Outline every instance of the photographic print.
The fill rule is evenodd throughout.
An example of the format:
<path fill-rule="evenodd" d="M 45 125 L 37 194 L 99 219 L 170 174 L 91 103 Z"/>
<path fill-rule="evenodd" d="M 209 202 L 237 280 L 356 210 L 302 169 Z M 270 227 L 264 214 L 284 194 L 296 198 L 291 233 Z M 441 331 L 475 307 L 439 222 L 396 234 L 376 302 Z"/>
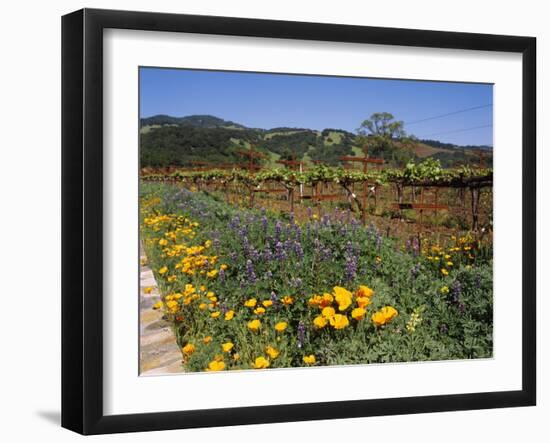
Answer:
<path fill-rule="evenodd" d="M 493 84 L 142 67 L 139 71 L 140 341 L 140 375 L 351 365 L 492 358 L 493 352 Z"/>

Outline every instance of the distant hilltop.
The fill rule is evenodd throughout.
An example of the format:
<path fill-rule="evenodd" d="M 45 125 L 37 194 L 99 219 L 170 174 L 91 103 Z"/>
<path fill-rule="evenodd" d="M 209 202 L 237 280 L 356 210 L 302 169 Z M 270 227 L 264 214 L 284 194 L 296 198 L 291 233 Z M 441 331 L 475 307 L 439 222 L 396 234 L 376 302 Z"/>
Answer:
<path fill-rule="evenodd" d="M 194 115 L 179 117 L 164 115 L 156 115 L 140 119 L 141 167 L 152 166 L 156 167 L 173 165 L 185 166 L 200 162 L 214 164 L 238 163 L 242 160 L 237 151 L 255 146 L 257 150 L 265 154 L 263 162 L 266 167 L 281 167 L 277 160 L 294 158 L 307 164 L 316 161 L 332 165 L 340 164 L 339 156 L 363 156 L 361 148 L 356 142 L 356 135 L 346 130 L 330 128 L 321 131 L 305 128 L 282 127 L 267 129 L 253 128 L 211 115 Z M 438 159 L 445 168 L 461 164 L 478 164 L 482 155 L 484 164 L 492 166 L 492 147 L 484 145 L 466 146 L 459 146 L 434 140 L 418 140 L 411 147 L 385 152 L 377 152 L 376 156 L 385 159 L 387 163 L 400 164 L 408 158 L 419 159 L 430 157 Z"/>

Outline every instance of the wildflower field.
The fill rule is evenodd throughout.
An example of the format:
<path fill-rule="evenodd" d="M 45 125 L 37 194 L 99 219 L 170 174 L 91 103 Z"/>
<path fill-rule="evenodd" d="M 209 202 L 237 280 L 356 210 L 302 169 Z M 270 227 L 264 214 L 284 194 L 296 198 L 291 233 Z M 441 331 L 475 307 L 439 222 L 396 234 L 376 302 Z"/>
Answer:
<path fill-rule="evenodd" d="M 492 248 L 467 233 L 458 233 L 443 245 L 425 240 L 421 244 L 385 235 L 373 225 L 363 226 L 350 211 L 337 209 L 320 217 L 309 210 L 306 217 L 296 220 L 292 214 L 278 213 L 257 207 L 245 208 L 228 204 L 223 197 L 207 191 L 191 191 L 170 183 L 142 183 L 140 197 L 141 241 L 163 297 L 153 308 L 162 311 L 173 327 L 182 356 L 184 371 L 212 371 L 480 358 L 492 356 Z"/>

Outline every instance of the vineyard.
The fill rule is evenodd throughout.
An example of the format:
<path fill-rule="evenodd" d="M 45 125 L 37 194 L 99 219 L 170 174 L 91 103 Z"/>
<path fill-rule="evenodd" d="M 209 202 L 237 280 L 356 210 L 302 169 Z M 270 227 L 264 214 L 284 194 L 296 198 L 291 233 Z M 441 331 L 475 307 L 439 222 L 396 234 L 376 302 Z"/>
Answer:
<path fill-rule="evenodd" d="M 143 169 L 141 176 L 141 240 L 163 297 L 155 306 L 171 323 L 182 354 L 182 368 L 186 371 L 204 371 L 476 358 L 492 356 L 492 170 L 478 167 L 442 168 L 436 160 L 428 159 L 420 163 L 410 163 L 404 168 L 368 169 L 363 161 L 363 170 L 317 165 L 307 168 L 289 160 L 284 168 L 261 169 L 251 161 L 246 169 L 219 167 Z"/>
<path fill-rule="evenodd" d="M 226 203 L 237 202 L 252 208 L 259 199 L 260 205 L 279 200 L 287 201 L 288 205 L 277 205 L 288 213 L 299 212 L 298 203 L 311 210 L 316 208 L 321 216 L 328 202 L 348 208 L 358 214 L 365 225 L 368 213 L 403 218 L 406 211 L 417 211 L 421 223 L 425 212 L 435 214 L 442 211 L 455 215 L 454 227 L 475 231 L 492 228 L 492 169 L 474 168 L 470 166 L 453 169 L 442 169 L 437 161 L 429 159 L 419 164 L 409 163 L 404 169 L 380 169 L 369 171 L 360 171 L 321 165 L 302 172 L 287 168 L 262 170 L 257 172 L 238 169 L 227 170 L 214 168 L 198 168 L 207 170 L 143 171 L 142 176 L 143 181 L 179 183 L 184 186 L 192 186 L 198 190 L 223 194 Z"/>

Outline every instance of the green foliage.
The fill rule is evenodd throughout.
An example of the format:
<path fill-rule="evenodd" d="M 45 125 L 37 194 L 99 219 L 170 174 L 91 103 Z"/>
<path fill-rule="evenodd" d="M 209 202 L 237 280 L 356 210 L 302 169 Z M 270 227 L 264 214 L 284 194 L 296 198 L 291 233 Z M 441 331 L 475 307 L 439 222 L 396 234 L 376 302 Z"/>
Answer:
<path fill-rule="evenodd" d="M 222 183 L 237 182 L 256 186 L 269 181 L 279 182 L 288 187 L 292 187 L 302 184 L 313 185 L 320 182 L 329 183 L 338 183 L 344 185 L 363 182 L 383 184 L 391 183 L 422 184 L 429 182 L 433 184 L 465 186 L 472 180 L 492 182 L 492 169 L 482 169 L 465 166 L 454 169 L 443 169 L 437 160 L 428 158 L 420 163 L 409 162 L 405 168 L 397 169 L 372 170 L 365 173 L 355 170 L 347 170 L 340 167 L 333 167 L 322 165 L 300 172 L 285 168 L 264 169 L 256 173 L 251 173 L 241 170 L 180 171 L 170 174 L 150 174 L 143 176 L 147 181 L 154 181 L 175 180 L 185 182 L 202 182 L 217 181 Z"/>
<path fill-rule="evenodd" d="M 453 246 L 425 245 L 421 248 L 401 248 L 394 239 L 385 237 L 373 226 L 363 227 L 349 220 L 347 214 L 339 211 L 320 220 L 312 218 L 298 225 L 292 216 L 285 220 L 265 211 L 236 209 L 199 192 L 191 192 L 162 184 L 143 184 L 141 188 L 141 238 L 165 301 L 176 295 L 177 304 L 165 313 L 173 322 L 180 347 L 192 344 L 195 351 L 184 355 L 186 370 L 202 371 L 213 361 L 223 361 L 225 369 L 247 369 L 253 367 L 257 357 L 265 357 L 271 368 L 309 365 L 302 358 L 314 354 L 317 365 L 331 365 L 491 357 L 492 351 L 492 259 L 489 251 L 467 237 L 458 238 Z M 339 330 L 330 323 L 320 328 L 314 325 L 314 319 L 321 315 L 321 308 L 310 301 L 317 295 L 336 292 L 335 285 L 355 293 L 362 284 L 372 289 L 364 318 L 353 318 L 351 310 L 359 304 L 356 294 L 352 298 L 352 305 L 343 307 L 331 301 L 337 312 L 345 315 L 349 323 Z M 388 305 L 396 309 L 397 315 L 384 324 L 377 324 L 371 317 Z M 194 263 L 192 271 L 183 272 L 182 264 L 186 259 Z M 260 320 L 259 330 L 250 330 L 249 321 Z M 335 170 L 328 168 L 316 172 L 324 178 Z M 229 351 L 223 353 L 222 344 L 230 342 L 235 346 Z M 275 325 L 281 322 L 288 324 L 284 331 L 276 331 Z M 269 356 L 268 347 L 276 348 L 277 357 Z M 173 254 L 178 245 L 186 246 L 181 254 Z M 244 306 L 248 299 L 256 299 L 256 306 Z M 225 319 L 226 312 L 234 312 L 230 320 Z M 255 311 L 260 306 L 265 306 L 265 312 Z M 222 264 L 228 265 L 222 275 Z"/>

